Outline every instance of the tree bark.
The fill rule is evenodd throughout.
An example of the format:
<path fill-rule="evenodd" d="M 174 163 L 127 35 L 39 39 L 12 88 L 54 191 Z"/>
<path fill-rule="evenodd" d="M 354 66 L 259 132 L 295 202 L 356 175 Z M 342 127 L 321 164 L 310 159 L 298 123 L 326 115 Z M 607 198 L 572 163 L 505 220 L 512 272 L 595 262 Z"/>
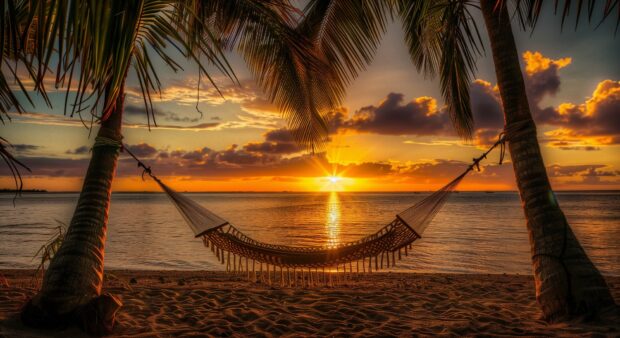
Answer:
<path fill-rule="evenodd" d="M 118 97 L 114 110 L 108 119 L 103 121 L 97 135 L 91 158 L 74 214 L 60 249 L 53 258 L 45 274 L 40 292 L 22 309 L 22 319 L 25 324 L 37 327 L 54 327 L 67 325 L 76 322 L 87 332 L 95 334 L 109 333 L 114 323 L 114 316 L 121 304 L 117 299 L 110 295 L 101 295 L 103 281 L 104 259 L 104 252 L 112 183 L 116 170 L 122 137 L 121 131 L 124 95 Z"/>
<path fill-rule="evenodd" d="M 509 15 L 505 6 L 495 8 L 497 0 L 481 0 L 481 9 L 483 13 L 491 45 L 496 74 L 504 111 L 510 153 L 518 187 L 526 219 L 530 242 L 537 300 L 542 310 L 544 318 L 550 322 L 565 320 L 577 315 L 592 315 L 602 308 L 615 303 L 603 277 L 587 256 L 571 229 L 561 209 L 551 188 L 541 154 L 533 121 L 529 106 L 517 50 L 511 28 Z"/>

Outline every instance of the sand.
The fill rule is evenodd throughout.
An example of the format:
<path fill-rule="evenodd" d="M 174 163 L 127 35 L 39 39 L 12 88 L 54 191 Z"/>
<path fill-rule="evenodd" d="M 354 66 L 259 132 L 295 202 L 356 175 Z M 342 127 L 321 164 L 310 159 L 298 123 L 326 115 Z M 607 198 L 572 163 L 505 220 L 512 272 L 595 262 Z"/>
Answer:
<path fill-rule="evenodd" d="M 289 288 L 248 282 L 239 277 L 217 272 L 110 271 L 116 278 L 106 278 L 105 290 L 119 296 L 124 305 L 119 314 L 114 336 L 122 337 L 245 336 L 377 336 L 428 336 L 515 335 L 538 336 L 620 336 L 620 316 L 618 311 L 609 311 L 596 321 L 567 323 L 550 325 L 539 319 L 540 313 L 535 301 L 533 280 L 530 276 L 508 275 L 407 274 L 397 273 L 382 273 L 355 277 L 335 287 Z M 0 337 L 37 337 L 41 336 L 78 337 L 83 335 L 77 328 L 70 328 L 50 333 L 23 327 L 18 318 L 19 307 L 35 292 L 30 279 L 32 272 L 25 270 L 3 270 L 4 282 L 0 276 Z M 608 281 L 616 299 L 620 299 L 620 277 L 609 277 Z"/>

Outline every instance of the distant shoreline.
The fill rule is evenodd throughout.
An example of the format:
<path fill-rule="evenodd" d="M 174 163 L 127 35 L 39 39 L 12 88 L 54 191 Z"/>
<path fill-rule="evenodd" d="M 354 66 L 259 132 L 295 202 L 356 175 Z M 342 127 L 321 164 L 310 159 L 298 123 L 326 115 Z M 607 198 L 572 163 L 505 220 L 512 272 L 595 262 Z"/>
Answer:
<path fill-rule="evenodd" d="M 10 189 L 0 189 L 0 194 L 3 193 L 8 193 L 12 194 L 19 193 L 49 193 L 47 190 L 43 189 L 26 189 L 19 191 L 20 190 Z"/>
<path fill-rule="evenodd" d="M 185 194 L 203 194 L 207 193 L 212 194 L 271 194 L 275 193 L 284 194 L 304 194 L 331 193 L 331 191 L 252 191 L 178 191 Z M 337 193 L 354 194 L 419 194 L 432 193 L 435 191 L 336 191 Z M 614 189 L 605 189 L 593 190 L 553 190 L 557 193 L 620 193 L 620 190 Z M 50 191 L 39 189 L 30 189 L 26 190 L 22 190 L 20 194 L 65 194 L 80 193 L 80 191 Z M 489 194 L 498 193 L 518 193 L 517 190 L 458 190 L 453 193 L 485 193 Z M 112 194 L 164 194 L 160 191 L 116 191 Z M 15 194 L 17 190 L 1 189 L 0 194 Z"/>

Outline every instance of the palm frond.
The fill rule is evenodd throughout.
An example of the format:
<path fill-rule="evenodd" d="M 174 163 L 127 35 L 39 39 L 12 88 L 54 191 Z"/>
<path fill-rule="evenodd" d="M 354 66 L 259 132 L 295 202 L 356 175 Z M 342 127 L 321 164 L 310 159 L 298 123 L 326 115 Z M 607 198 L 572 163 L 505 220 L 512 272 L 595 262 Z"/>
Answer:
<path fill-rule="evenodd" d="M 9 169 L 13 178 L 15 185 L 15 197 L 17 197 L 23 189 L 23 182 L 22 177 L 20 171 L 20 167 L 30 172 L 30 168 L 13 156 L 8 149 L 13 146 L 4 138 L 0 136 L 0 157 Z M 12 201 L 15 202 L 15 199 Z"/>
<path fill-rule="evenodd" d="M 346 86 L 362 71 L 371 63 L 385 31 L 391 12 L 391 7 L 389 1 L 328 0 L 330 1 L 310 0 L 304 11 L 304 17 L 299 26 L 300 31 L 311 39 L 320 56 L 324 58 L 330 67 L 329 80 L 327 84 L 330 92 L 330 100 L 334 103 L 339 103 L 345 93 Z"/>
<path fill-rule="evenodd" d="M 33 257 L 33 260 L 36 259 L 40 262 L 39 263 L 33 274 L 33 281 L 35 285 L 38 285 L 40 280 L 44 274 L 46 265 L 50 263 L 52 259 L 59 249 L 62 244 L 63 243 L 67 228 L 68 228 L 66 224 L 58 220 L 55 221 L 59 224 L 53 229 L 55 230 L 50 237 L 47 242 L 40 247 Z"/>
<path fill-rule="evenodd" d="M 25 1 L 5 0 L 0 3 L 0 66 L 3 70 L 0 74 L 0 123 L 4 124 L 6 120 L 10 120 L 9 112 L 13 109 L 19 113 L 23 113 L 23 108 L 22 104 L 15 95 L 15 89 L 9 84 L 12 82 L 17 85 L 25 97 L 28 102 L 32 103 L 31 98 L 23 84 L 21 78 L 17 76 L 17 69 L 18 65 L 24 67 L 28 75 L 33 79 L 35 74 L 28 59 L 26 57 L 29 47 L 28 41 L 24 38 L 25 32 L 28 32 L 27 25 L 29 18 L 29 9 Z M 47 98 L 44 92 L 42 98 Z"/>
<path fill-rule="evenodd" d="M 206 35 L 198 38 L 190 35 L 184 23 L 178 21 L 176 13 L 185 6 L 186 1 L 159 0 L 96 1 L 92 0 L 84 1 L 70 0 L 40 1 L 30 0 L 29 16 L 24 25 L 36 28 L 31 36 L 33 50 L 30 54 L 32 63 L 37 63 L 36 84 L 44 91 L 43 80 L 53 67 L 56 74 L 55 83 L 57 87 L 66 87 L 65 104 L 65 113 L 74 114 L 88 111 L 96 118 L 102 121 L 106 120 L 114 109 L 127 75 L 128 67 L 133 64 L 143 93 L 147 114 L 154 117 L 150 99 L 152 91 L 160 91 L 160 85 L 152 55 L 159 56 L 165 64 L 175 71 L 182 67 L 171 55 L 177 52 L 198 64 L 201 73 L 211 79 L 201 59 L 204 55 L 209 62 L 218 65 L 219 70 L 230 76 L 232 72 L 221 50 L 214 47 L 216 40 Z M 51 64 L 55 53 L 57 61 L 54 68 Z"/>
<path fill-rule="evenodd" d="M 192 6 L 192 10 L 202 23 L 202 27 L 210 25 L 217 29 L 217 37 L 225 48 L 238 50 L 245 60 L 249 69 L 259 85 L 285 117 L 298 142 L 309 147 L 320 144 L 326 139 L 327 127 L 322 114 L 323 107 L 327 105 L 325 98 L 317 93 L 315 75 L 325 72 L 326 65 L 315 53 L 311 42 L 296 30 L 296 17 L 302 14 L 285 0 L 219 0 L 209 2 L 195 1 Z M 200 32 L 203 28 L 194 24 L 192 30 Z"/>
<path fill-rule="evenodd" d="M 432 77 L 438 74 L 440 79 L 440 88 L 455 129 L 460 136 L 468 139 L 472 136 L 474 125 L 470 102 L 469 86 L 476 70 L 475 58 L 483 52 L 482 41 L 479 31 L 470 11 L 477 6 L 472 2 L 463 0 L 413 1 L 400 0 L 397 4 L 398 13 L 403 23 L 407 45 L 413 62 L 419 70 Z"/>
<path fill-rule="evenodd" d="M 571 11 L 577 11 L 574 15 L 575 19 L 575 28 L 576 30 L 584 14 L 587 18 L 587 22 L 592 22 L 597 11 L 600 11 L 600 19 L 597 24 L 597 27 L 615 14 L 616 23 L 615 30 L 616 34 L 620 26 L 620 0 L 607 0 L 603 1 L 589 0 L 579 0 L 575 1 L 569 0 L 564 0 L 562 6 L 558 0 L 554 1 L 554 13 L 561 16 L 561 27 L 564 27 L 567 18 L 571 15 Z M 522 28 L 529 28 L 534 29 L 540 18 L 541 13 L 543 9 L 543 0 L 516 0 L 515 3 L 516 12 L 520 20 Z M 506 6 L 506 0 L 498 0 L 498 6 Z"/>

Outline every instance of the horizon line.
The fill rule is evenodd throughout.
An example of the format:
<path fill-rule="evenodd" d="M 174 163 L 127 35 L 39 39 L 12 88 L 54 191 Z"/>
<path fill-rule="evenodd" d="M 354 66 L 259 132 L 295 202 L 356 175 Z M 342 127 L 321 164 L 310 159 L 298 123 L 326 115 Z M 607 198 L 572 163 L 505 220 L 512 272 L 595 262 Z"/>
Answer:
<path fill-rule="evenodd" d="M 185 191 L 179 190 L 176 192 L 187 193 L 330 193 L 334 192 L 339 193 L 425 193 L 434 192 L 437 190 L 367 190 L 327 191 L 282 190 L 276 191 L 246 190 L 227 190 Z M 24 189 L 21 193 L 44 194 L 79 193 L 81 192 L 79 190 L 53 191 L 48 191 L 44 189 Z M 554 189 L 553 192 L 620 192 L 620 189 Z M 454 190 L 455 193 L 468 193 L 473 192 L 486 193 L 507 192 L 518 193 L 518 190 Z M 114 191 L 111 193 L 131 194 L 129 193 L 154 194 L 163 194 L 166 192 L 160 191 L 137 191 L 126 190 L 122 191 Z M 0 194 L 13 194 L 19 191 L 8 189 L 0 189 Z"/>

